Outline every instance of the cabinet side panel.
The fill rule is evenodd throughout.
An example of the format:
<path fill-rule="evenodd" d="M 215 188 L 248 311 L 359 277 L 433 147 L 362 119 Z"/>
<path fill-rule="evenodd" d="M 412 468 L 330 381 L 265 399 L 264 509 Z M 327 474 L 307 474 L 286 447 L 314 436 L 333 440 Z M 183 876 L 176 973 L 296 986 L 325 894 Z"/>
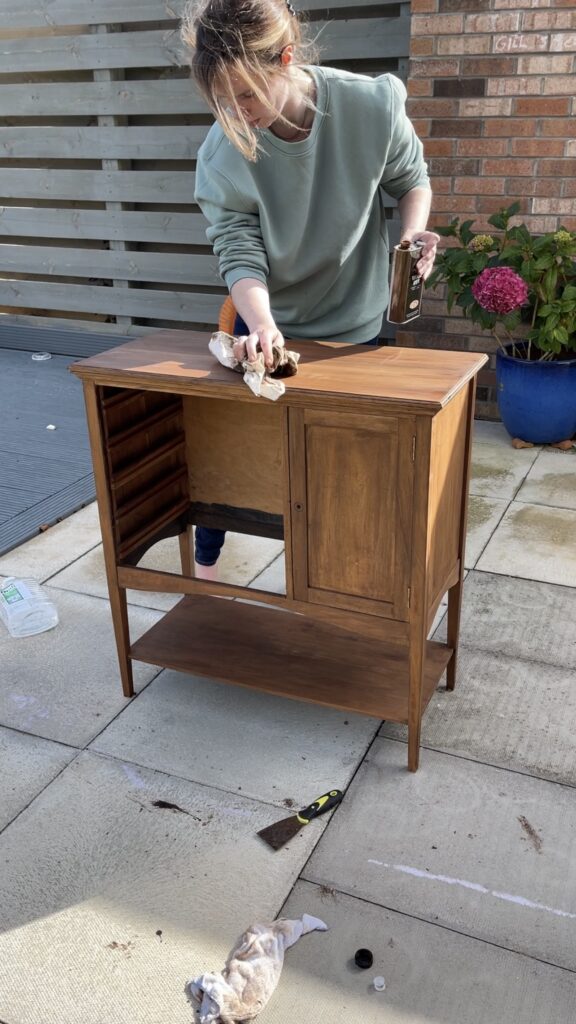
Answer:
<path fill-rule="evenodd" d="M 428 606 L 437 596 L 463 553 L 459 551 L 459 539 L 465 475 L 468 388 L 462 388 L 445 408 L 435 416 L 432 422 L 432 431 L 430 469 L 429 510 L 427 551 L 428 555 Z"/>

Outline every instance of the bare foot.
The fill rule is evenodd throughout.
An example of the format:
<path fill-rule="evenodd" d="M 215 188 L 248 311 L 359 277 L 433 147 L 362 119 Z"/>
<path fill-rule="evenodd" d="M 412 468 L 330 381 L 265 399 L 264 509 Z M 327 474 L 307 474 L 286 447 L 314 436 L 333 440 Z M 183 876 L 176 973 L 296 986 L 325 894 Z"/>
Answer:
<path fill-rule="evenodd" d="M 195 570 L 195 578 L 208 581 L 218 581 L 218 568 L 217 563 L 210 566 L 201 565 L 195 562 L 194 568 Z"/>

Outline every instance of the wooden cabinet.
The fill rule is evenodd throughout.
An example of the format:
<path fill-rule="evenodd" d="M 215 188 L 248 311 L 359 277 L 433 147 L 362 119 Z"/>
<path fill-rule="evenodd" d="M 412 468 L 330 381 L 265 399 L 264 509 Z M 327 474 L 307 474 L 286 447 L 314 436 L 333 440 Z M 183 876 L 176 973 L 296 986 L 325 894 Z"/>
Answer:
<path fill-rule="evenodd" d="M 286 395 L 275 404 L 253 397 L 238 375 L 221 367 L 207 351 L 207 336 L 184 331 L 153 334 L 72 366 L 84 385 L 108 582 L 124 694 L 132 696 L 132 660 L 140 660 L 282 695 L 408 724 L 408 768 L 418 768 L 421 716 L 445 670 L 449 690 L 454 687 L 462 581 L 470 439 L 476 374 L 487 358 L 467 353 L 295 343 L 302 355 L 298 375 L 288 380 Z M 285 540 L 286 594 L 193 579 L 191 525 L 202 524 Z M 127 587 L 183 595 L 177 606 L 133 645 L 130 641 L 126 600 Z M 144 569 L 138 564 L 149 546 L 170 535 L 180 537 L 182 574 Z M 436 610 L 448 591 L 448 642 L 443 644 L 427 639 Z M 248 597 L 257 604 L 217 600 L 217 596 Z M 276 608 L 292 613 L 279 617 Z"/>

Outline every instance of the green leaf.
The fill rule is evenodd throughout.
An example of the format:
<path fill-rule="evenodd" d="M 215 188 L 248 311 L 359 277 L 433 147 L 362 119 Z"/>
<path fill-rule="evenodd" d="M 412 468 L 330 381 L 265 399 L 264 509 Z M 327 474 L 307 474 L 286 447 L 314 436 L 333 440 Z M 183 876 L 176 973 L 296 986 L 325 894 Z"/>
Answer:
<path fill-rule="evenodd" d="M 493 214 L 488 218 L 488 223 L 500 230 L 504 230 L 506 226 L 507 221 L 502 210 L 498 212 Z"/>
<path fill-rule="evenodd" d="M 434 231 L 443 237 L 458 237 L 457 227 L 458 219 L 454 220 L 449 226 L 435 226 L 433 229 Z"/>
<path fill-rule="evenodd" d="M 474 222 L 473 220 L 467 220 L 461 224 L 459 232 L 460 239 L 461 239 L 464 245 L 468 245 L 474 236 L 473 232 L 470 229 Z"/>

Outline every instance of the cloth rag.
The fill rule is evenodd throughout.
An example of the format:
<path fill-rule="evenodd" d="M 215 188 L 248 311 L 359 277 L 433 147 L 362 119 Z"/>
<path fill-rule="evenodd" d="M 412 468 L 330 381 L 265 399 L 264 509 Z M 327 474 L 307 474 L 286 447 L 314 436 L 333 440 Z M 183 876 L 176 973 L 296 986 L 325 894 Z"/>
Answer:
<path fill-rule="evenodd" d="M 236 341 L 245 340 L 245 336 L 237 338 L 224 332 L 220 331 L 212 335 L 209 344 L 209 350 L 223 366 L 244 373 L 243 380 L 254 394 L 275 401 L 285 393 L 285 386 L 279 378 L 292 376 L 297 373 L 297 366 L 300 354 L 278 345 L 273 345 L 272 352 L 274 363 L 271 369 L 265 366 L 263 352 L 257 353 L 257 358 L 253 362 L 246 359 L 239 361 L 233 353 L 233 347 Z"/>
<path fill-rule="evenodd" d="M 279 980 L 283 964 L 285 950 L 291 946 L 303 935 L 314 930 L 327 931 L 327 926 L 323 921 L 305 913 L 300 920 L 279 919 L 269 924 L 254 924 L 244 932 L 231 952 L 221 973 L 208 973 L 188 982 L 185 987 L 186 994 L 197 1011 L 200 1024 L 231 1024 L 254 1020 L 268 1002 Z"/>

